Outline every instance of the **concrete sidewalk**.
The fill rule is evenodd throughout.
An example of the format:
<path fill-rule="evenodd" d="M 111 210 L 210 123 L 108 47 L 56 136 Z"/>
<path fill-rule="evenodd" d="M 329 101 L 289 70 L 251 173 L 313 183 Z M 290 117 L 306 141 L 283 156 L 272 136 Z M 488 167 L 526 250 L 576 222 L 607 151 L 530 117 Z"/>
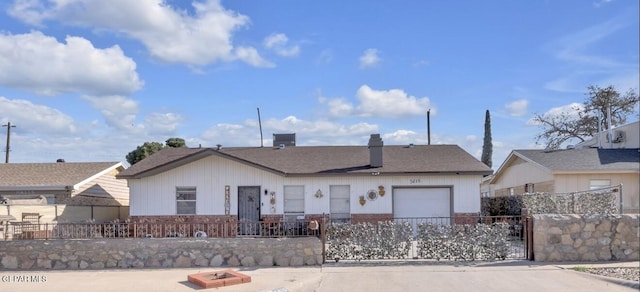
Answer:
<path fill-rule="evenodd" d="M 280 292 L 291 291 L 434 291 L 619 291 L 638 291 L 639 283 L 598 276 L 572 270 L 575 266 L 592 267 L 639 267 L 639 262 L 595 264 L 589 263 L 545 264 L 530 262 L 448 263 L 395 262 L 357 263 L 330 263 L 322 266 L 293 268 L 287 267 L 251 268 L 231 268 L 252 277 L 252 283 L 208 289 L 202 291 L 276 291 Z M 187 281 L 187 275 L 203 272 L 222 270 L 222 268 L 200 268 L 194 269 L 116 270 L 82 271 L 30 271 L 0 272 L 0 291 L 195 291 L 201 289 Z M 28 276 L 35 280 L 46 278 L 46 282 L 34 283 L 16 282 L 21 275 Z"/>

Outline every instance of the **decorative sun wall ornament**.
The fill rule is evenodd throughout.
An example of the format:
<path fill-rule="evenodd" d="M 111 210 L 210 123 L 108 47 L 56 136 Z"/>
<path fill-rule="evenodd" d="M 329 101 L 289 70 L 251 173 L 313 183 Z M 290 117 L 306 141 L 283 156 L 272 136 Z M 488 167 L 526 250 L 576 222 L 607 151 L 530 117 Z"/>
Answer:
<path fill-rule="evenodd" d="M 368 191 L 366 196 L 368 200 L 373 201 L 377 199 L 378 195 L 378 193 L 374 190 L 373 189 Z"/>
<path fill-rule="evenodd" d="M 384 196 L 386 192 L 383 185 L 379 185 L 381 186 L 378 186 L 378 194 L 381 196 L 379 197 L 383 197 Z"/>
<path fill-rule="evenodd" d="M 319 189 L 318 189 L 315 194 L 314 196 L 317 198 L 322 198 L 323 196 L 323 194 L 321 190 Z"/>

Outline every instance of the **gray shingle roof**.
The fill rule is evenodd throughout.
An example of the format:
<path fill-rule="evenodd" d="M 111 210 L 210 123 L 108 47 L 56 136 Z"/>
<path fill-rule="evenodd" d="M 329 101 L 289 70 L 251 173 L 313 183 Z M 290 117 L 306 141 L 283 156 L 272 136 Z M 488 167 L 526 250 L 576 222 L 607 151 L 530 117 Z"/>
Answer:
<path fill-rule="evenodd" d="M 119 174 L 118 178 L 137 178 L 155 174 L 196 160 L 211 155 L 217 155 L 282 175 L 312 175 L 335 174 L 369 174 L 376 171 L 382 174 L 415 173 L 466 173 L 489 174 L 493 171 L 457 145 L 416 145 L 411 148 L 407 146 L 392 146 L 383 146 L 383 166 L 375 168 L 369 167 L 369 150 L 367 146 L 303 146 L 287 147 L 283 149 L 266 147 L 262 148 L 223 148 L 219 150 L 212 148 L 166 148 L 143 160 L 133 165 Z"/>
<path fill-rule="evenodd" d="M 595 171 L 599 172 L 608 171 L 640 171 L 640 153 L 638 149 L 608 149 L 586 148 L 584 149 L 573 149 L 549 151 L 543 150 L 514 150 L 515 154 L 521 157 L 538 164 L 552 171 L 565 171 L 569 172 L 573 171 L 577 172 L 584 171 Z"/>
<path fill-rule="evenodd" d="M 99 162 L 77 163 L 67 162 L 65 163 L 16 163 L 0 164 L 0 187 L 4 188 L 19 187 L 49 187 L 72 186 L 81 182 L 119 163 L 120 162 Z"/>

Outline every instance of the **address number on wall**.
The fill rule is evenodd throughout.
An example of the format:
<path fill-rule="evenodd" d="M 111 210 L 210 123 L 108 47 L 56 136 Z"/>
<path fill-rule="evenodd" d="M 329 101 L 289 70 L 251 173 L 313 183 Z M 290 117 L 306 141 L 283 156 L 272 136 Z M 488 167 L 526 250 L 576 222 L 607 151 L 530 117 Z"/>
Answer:
<path fill-rule="evenodd" d="M 410 180 L 410 184 L 414 184 L 421 183 L 421 180 L 418 178 L 413 178 L 411 179 Z"/>

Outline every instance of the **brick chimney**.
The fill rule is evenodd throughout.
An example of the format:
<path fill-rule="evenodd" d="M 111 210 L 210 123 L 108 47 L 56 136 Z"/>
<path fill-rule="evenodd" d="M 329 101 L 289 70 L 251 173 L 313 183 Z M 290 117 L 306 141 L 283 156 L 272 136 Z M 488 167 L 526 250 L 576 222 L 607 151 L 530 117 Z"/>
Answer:
<path fill-rule="evenodd" d="M 368 143 L 369 152 L 370 156 L 370 167 L 383 167 L 383 156 L 382 152 L 383 142 L 379 134 L 371 134 L 370 139 Z"/>

